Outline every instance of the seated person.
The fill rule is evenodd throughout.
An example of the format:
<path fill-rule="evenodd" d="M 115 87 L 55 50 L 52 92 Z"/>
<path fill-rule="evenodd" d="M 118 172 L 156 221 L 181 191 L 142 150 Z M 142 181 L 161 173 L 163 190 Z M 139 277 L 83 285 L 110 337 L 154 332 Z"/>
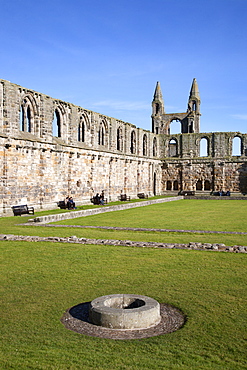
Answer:
<path fill-rule="evenodd" d="M 100 205 L 100 197 L 98 192 L 94 198 L 95 202 L 94 203 L 98 205 L 99 203 Z"/>
<path fill-rule="evenodd" d="M 99 198 L 99 203 L 102 205 L 104 205 L 104 192 L 103 190 Z"/>
<path fill-rule="evenodd" d="M 72 197 L 67 197 L 68 199 L 67 203 L 68 209 L 75 209 L 76 207 L 75 206 L 75 202 L 74 202 Z"/>

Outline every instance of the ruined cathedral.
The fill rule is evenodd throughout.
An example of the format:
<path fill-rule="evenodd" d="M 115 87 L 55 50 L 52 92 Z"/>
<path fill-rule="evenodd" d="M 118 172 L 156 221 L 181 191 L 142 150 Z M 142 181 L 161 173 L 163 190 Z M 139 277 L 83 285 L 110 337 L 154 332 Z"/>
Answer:
<path fill-rule="evenodd" d="M 152 103 L 152 131 L 145 130 L 128 123 L 101 114 L 20 86 L 5 80 L 0 80 L 0 147 L 1 185 L 0 214 L 5 214 L 11 210 L 11 206 L 21 204 L 33 205 L 37 209 L 54 208 L 59 200 L 63 200 L 68 195 L 72 195 L 77 204 L 89 203 L 91 196 L 104 190 L 109 201 L 115 200 L 122 192 L 135 199 L 140 192 L 150 196 L 177 193 L 184 190 L 192 190 L 202 194 L 209 194 L 214 191 L 225 190 L 237 193 L 247 193 L 247 135 L 239 132 L 222 132 L 200 133 L 200 96 L 196 79 L 193 79 L 187 107 L 183 113 L 166 113 L 160 84 L 157 83 Z M 181 134 L 170 134 L 170 126 L 174 120 L 181 122 Z M 239 153 L 233 155 L 233 141 L 238 143 Z M 202 142 L 206 149 L 202 155 L 201 151 Z"/>

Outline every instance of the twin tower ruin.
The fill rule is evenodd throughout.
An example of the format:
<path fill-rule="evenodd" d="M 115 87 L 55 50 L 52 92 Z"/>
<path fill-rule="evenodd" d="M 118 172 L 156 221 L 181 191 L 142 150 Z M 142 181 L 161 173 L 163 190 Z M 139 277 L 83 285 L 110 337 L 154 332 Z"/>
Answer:
<path fill-rule="evenodd" d="M 0 80 L 0 147 L 1 185 L 0 214 L 8 213 L 13 205 L 28 204 L 38 208 L 54 208 L 57 201 L 62 200 L 68 195 L 72 195 L 77 204 L 87 203 L 93 195 L 104 190 L 108 200 L 116 200 L 121 193 L 125 193 L 132 198 L 136 198 L 138 193 L 144 193 L 150 196 L 189 190 L 208 194 L 213 191 L 226 190 L 238 193 L 247 193 L 247 135 L 239 132 L 226 132 L 200 133 L 200 97 L 197 82 L 194 78 L 190 92 L 187 109 L 182 113 L 166 113 L 160 85 L 157 83 L 152 104 L 152 132 L 114 118 L 106 116 L 17 85 L 5 80 Z M 181 122 L 181 134 L 170 134 L 170 126 L 174 120 Z M 234 141 L 237 141 L 239 150 L 236 156 L 232 150 Z M 202 142 L 205 150 L 201 153 Z"/>

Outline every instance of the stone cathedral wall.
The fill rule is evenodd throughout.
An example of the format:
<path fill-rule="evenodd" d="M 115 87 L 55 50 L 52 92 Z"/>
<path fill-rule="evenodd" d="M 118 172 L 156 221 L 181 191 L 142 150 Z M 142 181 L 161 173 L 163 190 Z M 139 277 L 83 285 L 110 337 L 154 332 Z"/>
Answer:
<path fill-rule="evenodd" d="M 213 133 L 199 133 L 168 135 L 164 135 L 163 139 L 161 155 L 162 165 L 162 192 L 183 190 L 204 191 L 210 192 L 223 190 L 224 191 L 247 193 L 247 134 L 243 134 L 238 132 L 217 132 Z M 233 154 L 233 142 L 236 138 L 238 142 L 239 150 L 238 156 Z M 205 151 L 203 156 L 200 150 L 203 139 Z"/>
<path fill-rule="evenodd" d="M 72 195 L 77 204 L 88 203 L 92 195 L 104 190 L 108 200 L 116 200 L 121 193 L 126 193 L 132 198 L 136 198 L 138 192 L 143 192 L 149 195 L 153 195 L 154 187 L 154 173 L 156 178 L 155 192 L 161 194 L 161 165 L 158 155 L 158 139 L 149 131 L 140 129 L 129 123 L 99 114 L 27 89 L 4 80 L 0 80 L 0 155 L 1 161 L 0 208 L 2 213 L 8 212 L 14 204 L 26 204 L 33 205 L 37 208 L 52 208 L 56 206 L 56 202 L 63 199 L 68 195 Z M 58 116 L 60 136 L 54 136 L 53 128 L 55 110 Z"/>
<path fill-rule="evenodd" d="M 108 200 L 116 200 L 121 193 L 125 193 L 135 199 L 140 191 L 150 195 L 166 193 L 170 191 L 193 190 L 204 192 L 223 190 L 247 193 L 247 135 L 238 132 L 212 133 L 199 133 L 168 135 L 157 134 L 138 128 L 130 123 L 124 122 L 45 95 L 1 79 L 0 81 L 0 214 L 9 213 L 12 205 L 23 204 L 33 205 L 36 209 L 55 208 L 57 201 L 62 200 L 68 195 L 72 195 L 77 204 L 88 203 L 93 195 L 104 190 Z M 232 155 L 232 142 L 237 137 L 240 142 L 240 155 Z M 207 140 L 207 154 L 200 156 L 200 147 L 202 140 Z"/>

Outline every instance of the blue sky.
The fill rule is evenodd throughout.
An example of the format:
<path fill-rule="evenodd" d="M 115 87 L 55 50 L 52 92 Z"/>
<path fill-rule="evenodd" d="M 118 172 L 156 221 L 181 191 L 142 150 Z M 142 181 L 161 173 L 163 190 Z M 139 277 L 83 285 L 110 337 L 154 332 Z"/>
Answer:
<path fill-rule="evenodd" d="M 44 0 L 40 1 L 0 0 L 0 35 L 1 39 L 0 78 L 100 113 L 132 123 L 138 127 L 151 129 L 151 103 L 156 83 L 160 81 L 167 113 L 186 111 L 189 92 L 193 78 L 197 78 L 201 99 L 201 132 L 222 131 L 234 131 L 247 132 L 247 0 L 79 0 Z"/>

